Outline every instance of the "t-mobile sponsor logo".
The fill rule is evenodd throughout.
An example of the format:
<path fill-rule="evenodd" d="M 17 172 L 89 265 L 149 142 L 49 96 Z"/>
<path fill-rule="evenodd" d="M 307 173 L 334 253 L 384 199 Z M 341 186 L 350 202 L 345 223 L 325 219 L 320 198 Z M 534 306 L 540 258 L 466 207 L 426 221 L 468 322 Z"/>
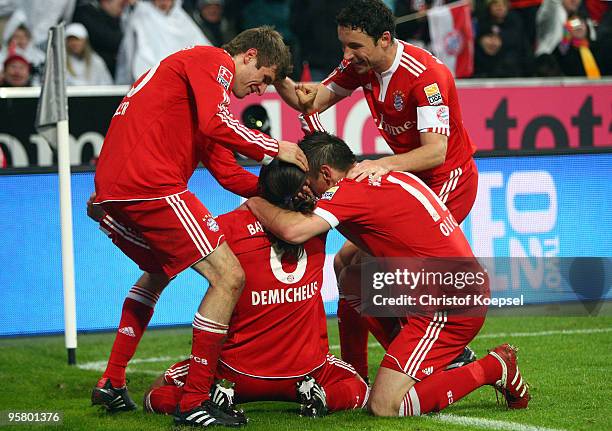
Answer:
<path fill-rule="evenodd" d="M 392 125 L 385 121 L 381 117 L 379 128 L 383 130 L 387 133 L 393 136 L 396 136 L 406 132 L 411 129 L 416 125 L 416 121 L 407 121 L 399 126 Z"/>

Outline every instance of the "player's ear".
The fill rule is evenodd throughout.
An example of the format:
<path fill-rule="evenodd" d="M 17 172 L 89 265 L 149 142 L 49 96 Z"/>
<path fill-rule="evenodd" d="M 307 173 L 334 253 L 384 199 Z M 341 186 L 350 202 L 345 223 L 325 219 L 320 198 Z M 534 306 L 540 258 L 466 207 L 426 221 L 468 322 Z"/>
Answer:
<path fill-rule="evenodd" d="M 333 181 L 332 176 L 332 169 L 329 165 L 323 164 L 320 168 L 320 174 L 326 182 L 330 182 Z"/>
<path fill-rule="evenodd" d="M 392 45 L 393 41 L 393 39 L 389 31 L 385 31 L 382 35 L 380 39 L 381 45 L 382 48 L 386 48 L 391 45 Z"/>
<path fill-rule="evenodd" d="M 245 64 L 248 64 L 251 60 L 255 59 L 256 61 L 258 50 L 255 48 L 250 48 L 245 52 L 244 59 Z"/>

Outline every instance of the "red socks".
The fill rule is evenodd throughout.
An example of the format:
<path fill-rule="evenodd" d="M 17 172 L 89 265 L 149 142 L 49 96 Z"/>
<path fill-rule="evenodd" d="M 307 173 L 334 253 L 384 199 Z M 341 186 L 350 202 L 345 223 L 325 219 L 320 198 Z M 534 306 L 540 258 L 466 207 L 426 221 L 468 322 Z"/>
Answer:
<path fill-rule="evenodd" d="M 501 365 L 494 357 L 488 355 L 483 358 L 468 365 L 447 371 L 440 371 L 413 386 L 404 397 L 399 407 L 399 416 L 416 416 L 442 410 L 452 403 L 457 401 L 481 386 L 495 383 L 501 374 Z"/>
<path fill-rule="evenodd" d="M 368 328 L 366 323 L 357 311 L 350 306 L 346 299 L 341 297 L 338 302 L 338 308 L 337 312 L 341 353 L 341 358 L 353 366 L 358 373 L 364 378 L 368 378 Z"/>
<path fill-rule="evenodd" d="M 355 375 L 354 377 L 341 380 L 332 384 L 323 387 L 326 394 L 327 405 L 330 411 L 337 411 L 364 408 L 366 404 L 369 393 L 369 387 L 359 376 Z"/>
<path fill-rule="evenodd" d="M 209 392 L 214 380 L 219 355 L 228 330 L 228 325 L 218 323 L 205 318 L 196 312 L 193 323 L 193 334 L 192 349 L 189 364 L 189 373 L 185 384 L 183 388 L 183 395 L 180 401 L 180 410 L 184 412 L 192 409 L 197 406 L 210 397 Z"/>
<path fill-rule="evenodd" d="M 144 407 L 147 412 L 165 414 L 174 414 L 182 395 L 182 388 L 174 385 L 165 385 L 153 389 L 145 396 L 144 403 Z"/>
<path fill-rule="evenodd" d="M 131 360 L 153 314 L 155 305 L 160 295 L 154 293 L 135 285 L 129 292 L 123 304 L 122 313 L 118 331 L 112 348 L 107 366 L 102 378 L 110 378 L 112 386 L 117 388 L 125 386 L 125 371 L 129 360 Z"/>

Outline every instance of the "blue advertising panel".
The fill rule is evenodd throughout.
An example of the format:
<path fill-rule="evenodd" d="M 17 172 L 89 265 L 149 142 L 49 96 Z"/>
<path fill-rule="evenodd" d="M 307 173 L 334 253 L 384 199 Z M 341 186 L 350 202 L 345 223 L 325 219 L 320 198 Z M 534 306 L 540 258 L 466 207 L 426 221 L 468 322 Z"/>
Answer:
<path fill-rule="evenodd" d="M 470 217 L 462 225 L 477 257 L 560 257 L 589 256 L 612 257 L 612 218 L 609 195 L 612 190 L 612 154 L 492 158 L 477 160 L 480 174 L 478 196 Z M 56 333 L 63 331 L 63 308 L 58 190 L 58 177 L 54 174 L 0 175 L 0 212 L 3 216 L 3 228 L 0 234 L 0 256 L 3 264 L 0 273 L 0 336 L 27 334 Z M 113 329 L 117 326 L 124 297 L 140 274 L 136 265 L 118 251 L 108 239 L 85 214 L 85 203 L 93 188 L 93 173 L 72 174 L 74 240 L 77 311 L 77 326 L 79 330 Z M 161 295 L 151 326 L 189 324 L 206 289 L 206 281 L 189 269 L 178 276 Z M 222 190 L 206 170 L 197 170 L 190 183 L 190 188 L 206 205 L 214 215 L 232 210 L 240 204 L 240 198 Z M 336 314 L 337 293 L 330 260 L 345 240 L 334 231 L 328 238 L 326 276 L 322 292 L 328 314 Z M 538 302 L 538 295 L 527 295 L 526 301 Z M 504 270 L 492 273 L 504 278 Z M 509 279 L 505 281 L 511 289 L 513 281 Z"/>

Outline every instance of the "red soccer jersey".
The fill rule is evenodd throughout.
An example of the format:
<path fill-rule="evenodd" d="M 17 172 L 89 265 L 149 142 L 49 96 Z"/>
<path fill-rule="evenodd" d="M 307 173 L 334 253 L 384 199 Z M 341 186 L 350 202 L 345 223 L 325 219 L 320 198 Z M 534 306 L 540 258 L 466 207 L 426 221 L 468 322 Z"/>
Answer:
<path fill-rule="evenodd" d="M 231 318 L 228 337 L 223 347 L 220 360 L 229 367 L 240 373 L 256 377 L 283 378 L 302 376 L 307 374 L 324 363 L 328 350 L 325 336 L 326 328 L 325 312 L 320 291 L 323 281 L 323 267 L 325 260 L 325 235 L 312 238 L 304 244 L 305 253 L 298 262 L 287 262 L 276 254 L 261 225 L 250 211 L 236 210 L 217 218 L 229 245 L 238 258 L 246 274 L 246 284 Z"/>
<path fill-rule="evenodd" d="M 340 65 L 323 83 L 330 90 L 340 96 L 349 96 L 357 87 L 362 87 L 373 118 L 381 134 L 395 154 L 408 152 L 420 146 L 420 132 L 431 132 L 444 134 L 449 137 L 445 163 L 432 169 L 416 173 L 419 177 L 428 180 L 433 177 L 444 175 L 462 165 L 472 156 L 476 149 L 464 127 L 454 80 L 449 69 L 429 52 L 410 44 L 396 40 L 397 50 L 394 61 L 390 69 L 379 75 L 371 70 L 364 74 L 358 74 L 349 62 L 343 61 Z"/>
<path fill-rule="evenodd" d="M 111 121 L 98 162 L 95 179 L 98 202 L 117 200 L 157 199 L 184 191 L 203 153 L 201 146 L 205 140 L 197 139 L 200 133 L 217 143 L 259 161 L 267 161 L 278 153 L 278 142 L 264 134 L 247 128 L 239 123 L 230 113 L 228 108 L 235 69 L 233 60 L 227 52 L 219 48 L 198 46 L 172 54 L 139 78 L 120 104 Z"/>
<path fill-rule="evenodd" d="M 360 182 L 345 178 L 335 186 L 326 191 L 318 202 L 314 213 L 326 220 L 329 224 L 362 249 L 375 257 L 473 257 L 469 243 L 449 211 L 439 198 L 415 175 L 404 172 L 391 172 L 375 182 L 364 180 Z"/>

